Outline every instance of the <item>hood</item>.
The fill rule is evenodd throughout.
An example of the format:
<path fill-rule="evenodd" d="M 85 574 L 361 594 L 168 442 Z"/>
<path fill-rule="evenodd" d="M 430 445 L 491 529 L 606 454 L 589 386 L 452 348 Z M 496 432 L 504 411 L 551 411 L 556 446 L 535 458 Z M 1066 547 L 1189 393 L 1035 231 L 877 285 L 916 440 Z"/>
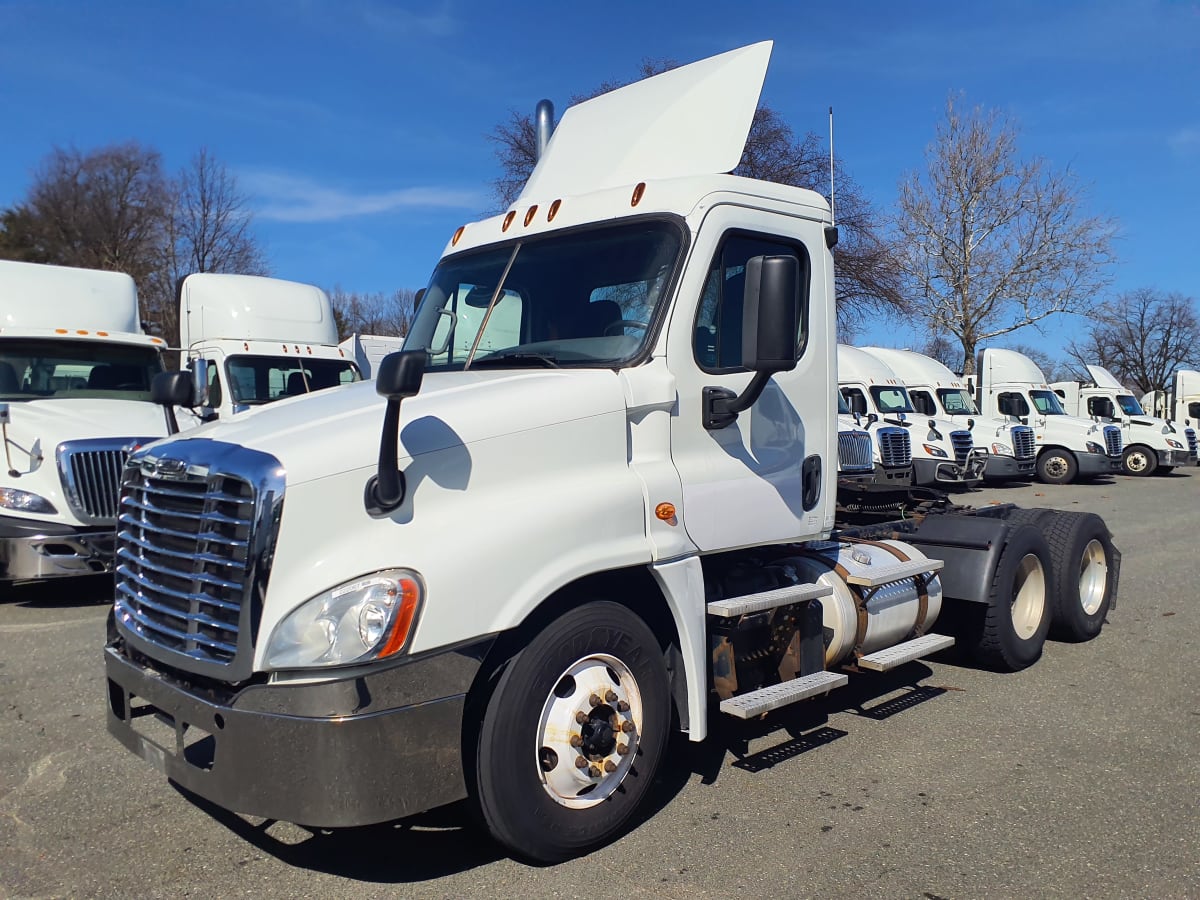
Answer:
<path fill-rule="evenodd" d="M 426 374 L 419 394 L 402 402 L 398 459 L 407 458 L 579 419 L 626 410 L 620 377 L 611 370 L 565 369 L 529 371 L 477 371 Z M 374 382 L 360 382 L 272 403 L 186 433 L 174 440 L 204 438 L 242 445 L 271 454 L 283 464 L 289 485 L 377 465 L 386 401 L 375 392 Z"/>
<path fill-rule="evenodd" d="M 1035 414 L 1029 417 L 1030 425 L 1034 430 L 1036 438 L 1040 441 L 1046 436 L 1078 435 L 1082 436 L 1098 434 L 1103 434 L 1103 429 L 1112 423 L 1099 423 L 1093 420 L 1067 415 L 1050 415 L 1042 417 Z M 1046 424 L 1040 424 L 1044 418 Z"/>
<path fill-rule="evenodd" d="M 7 430 L 10 441 L 28 447 L 32 442 L 40 441 L 43 453 L 50 452 L 60 443 L 67 440 L 113 438 L 156 438 L 166 435 L 166 422 L 163 408 L 148 401 L 81 398 L 77 399 L 51 399 L 9 403 L 10 423 Z M 17 453 L 16 448 L 10 445 L 10 452 Z"/>

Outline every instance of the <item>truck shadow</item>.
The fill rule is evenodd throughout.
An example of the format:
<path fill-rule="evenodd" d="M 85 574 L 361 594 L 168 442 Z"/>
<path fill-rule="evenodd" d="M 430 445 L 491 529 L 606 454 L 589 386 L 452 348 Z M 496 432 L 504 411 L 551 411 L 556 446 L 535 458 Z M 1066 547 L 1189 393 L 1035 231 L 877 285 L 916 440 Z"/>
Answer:
<path fill-rule="evenodd" d="M 640 810 L 625 832 L 634 831 L 656 816 L 698 776 L 701 785 L 713 785 L 727 765 L 750 772 L 763 772 L 846 737 L 849 732 L 829 725 L 830 716 L 843 712 L 881 721 L 956 689 L 919 684 L 934 672 L 920 663 L 912 663 L 885 674 L 864 673 L 853 676 L 845 688 L 796 707 L 778 710 L 759 720 L 743 721 L 721 714 L 715 704 L 710 714 L 711 734 L 703 743 L 691 744 L 683 734 L 675 734 L 669 742 L 663 764 Z M 484 834 L 466 801 L 402 821 L 345 829 L 314 829 L 268 820 L 253 821 L 221 808 L 173 783 L 172 787 L 194 805 L 245 842 L 291 866 L 371 883 L 400 884 L 421 882 L 472 870 L 504 859 L 508 853 Z"/>
<path fill-rule="evenodd" d="M 0 584 L 0 603 L 10 603 L 17 606 L 48 608 L 69 608 L 93 606 L 111 603 L 113 599 L 113 576 L 109 574 L 95 574 L 15 584 Z"/>

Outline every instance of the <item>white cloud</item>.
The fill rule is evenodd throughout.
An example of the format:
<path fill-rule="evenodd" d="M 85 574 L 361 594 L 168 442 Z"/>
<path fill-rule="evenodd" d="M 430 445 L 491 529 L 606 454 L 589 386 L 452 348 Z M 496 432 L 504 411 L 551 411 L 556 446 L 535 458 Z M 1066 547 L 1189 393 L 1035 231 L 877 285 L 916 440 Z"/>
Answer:
<path fill-rule="evenodd" d="M 478 192 L 432 186 L 409 187 L 389 190 L 356 192 L 338 187 L 322 185 L 310 178 L 275 172 L 250 171 L 239 173 L 240 185 L 257 200 L 255 214 L 259 219 L 287 222 L 324 222 L 391 212 L 413 208 L 430 208 L 478 210 L 485 204 Z"/>

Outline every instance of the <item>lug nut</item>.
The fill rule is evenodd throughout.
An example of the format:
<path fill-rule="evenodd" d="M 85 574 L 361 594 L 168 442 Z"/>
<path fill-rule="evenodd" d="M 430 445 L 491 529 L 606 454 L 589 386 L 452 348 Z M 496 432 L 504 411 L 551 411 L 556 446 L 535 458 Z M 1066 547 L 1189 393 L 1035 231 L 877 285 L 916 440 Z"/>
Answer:
<path fill-rule="evenodd" d="M 627 734 L 632 733 L 635 729 L 634 724 L 630 721 L 625 721 L 621 727 L 621 731 Z"/>
<path fill-rule="evenodd" d="M 588 770 L 588 775 L 594 778 L 600 777 L 602 773 L 599 767 L 592 765 Z"/>
<path fill-rule="evenodd" d="M 575 715 L 575 721 L 579 724 L 585 724 L 588 720 L 587 714 L 582 711 L 578 711 Z"/>
<path fill-rule="evenodd" d="M 604 763 L 604 771 L 610 774 L 616 771 L 617 767 L 611 760 L 606 760 Z"/>
<path fill-rule="evenodd" d="M 589 696 L 589 704 L 594 707 L 601 705 L 603 701 L 598 694 L 594 693 Z"/>
<path fill-rule="evenodd" d="M 605 696 L 605 700 L 609 703 L 613 703 L 618 700 L 618 696 L 615 692 L 610 689 L 606 692 Z"/>
<path fill-rule="evenodd" d="M 584 769 L 588 768 L 589 764 L 587 760 L 584 757 L 580 756 L 575 759 L 575 764 L 578 769 Z"/>
<path fill-rule="evenodd" d="M 618 712 L 622 713 L 626 713 L 630 710 L 630 706 L 627 701 L 622 700 L 617 703 L 617 707 Z"/>
<path fill-rule="evenodd" d="M 573 734 L 569 740 L 570 745 L 575 748 L 579 748 L 583 742 L 581 735 Z"/>
<path fill-rule="evenodd" d="M 619 756 L 623 756 L 627 755 L 630 751 L 630 744 L 618 744 L 616 749 Z"/>

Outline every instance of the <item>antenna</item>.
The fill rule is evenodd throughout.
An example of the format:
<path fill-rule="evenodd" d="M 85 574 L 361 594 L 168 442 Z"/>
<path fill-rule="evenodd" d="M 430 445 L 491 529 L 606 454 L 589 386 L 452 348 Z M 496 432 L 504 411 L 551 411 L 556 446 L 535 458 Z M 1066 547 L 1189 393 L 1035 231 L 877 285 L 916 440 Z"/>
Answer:
<path fill-rule="evenodd" d="M 834 209 L 835 186 L 834 181 L 834 126 L 833 107 L 829 106 L 829 113 L 830 158 L 830 195 L 831 221 L 832 225 L 836 226 L 836 217 Z"/>

